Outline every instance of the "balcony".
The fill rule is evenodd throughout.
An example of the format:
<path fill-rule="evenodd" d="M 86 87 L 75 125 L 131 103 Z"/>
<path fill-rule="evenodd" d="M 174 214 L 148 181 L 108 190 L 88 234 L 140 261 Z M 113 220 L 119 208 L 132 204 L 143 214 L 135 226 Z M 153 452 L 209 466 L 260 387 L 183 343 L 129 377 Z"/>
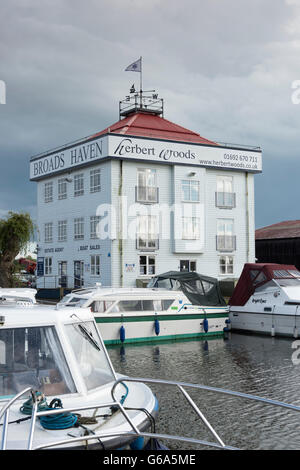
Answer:
<path fill-rule="evenodd" d="M 216 192 L 215 195 L 215 203 L 216 207 L 228 209 L 231 209 L 236 207 L 236 194 L 231 192 Z"/>
<path fill-rule="evenodd" d="M 236 250 L 236 236 L 234 235 L 217 235 L 216 238 L 216 247 L 217 251 L 227 252 L 231 252 Z"/>

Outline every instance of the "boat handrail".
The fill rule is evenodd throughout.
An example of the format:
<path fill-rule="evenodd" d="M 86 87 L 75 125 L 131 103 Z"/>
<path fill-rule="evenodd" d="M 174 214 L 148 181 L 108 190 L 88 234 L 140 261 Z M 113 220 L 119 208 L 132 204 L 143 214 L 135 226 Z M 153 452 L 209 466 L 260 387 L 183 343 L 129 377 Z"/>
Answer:
<path fill-rule="evenodd" d="M 106 438 L 120 436 L 130 436 L 165 439 L 194 444 L 198 444 L 225 450 L 239 450 L 236 448 L 225 444 L 185 389 L 189 388 L 201 390 L 257 401 L 262 403 L 281 407 L 300 412 L 300 406 L 290 404 L 280 401 L 266 398 L 255 395 L 199 384 L 159 379 L 128 377 L 123 377 L 116 380 L 113 385 L 111 391 L 112 401 L 105 403 L 63 408 L 64 413 L 74 412 L 84 410 L 104 408 L 114 406 L 121 412 L 132 429 L 128 431 L 116 432 L 105 431 L 96 433 L 91 430 L 91 434 L 51 442 L 33 447 L 33 438 L 36 419 L 41 416 L 47 416 L 61 413 L 62 409 L 58 408 L 50 410 L 38 411 L 38 400 L 32 388 L 28 388 L 24 390 L 11 399 L 3 408 L 0 412 L 0 419 L 4 416 L 1 450 L 6 448 L 9 409 L 17 399 L 30 390 L 33 400 L 33 404 L 27 450 L 37 450 L 80 442 L 85 442 L 99 440 Z M 114 397 L 117 385 L 126 382 L 130 382 L 177 387 L 198 417 L 216 440 L 212 442 L 204 440 L 188 437 L 159 433 L 155 432 L 153 433 L 139 431 L 128 414 L 129 408 L 127 409 Z"/>

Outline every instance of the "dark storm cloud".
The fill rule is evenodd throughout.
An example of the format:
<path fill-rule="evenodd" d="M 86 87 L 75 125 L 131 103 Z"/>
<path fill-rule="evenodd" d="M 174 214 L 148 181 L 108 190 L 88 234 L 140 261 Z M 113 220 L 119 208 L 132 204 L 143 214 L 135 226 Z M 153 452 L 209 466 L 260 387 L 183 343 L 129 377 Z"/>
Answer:
<path fill-rule="evenodd" d="M 146 89 L 155 88 L 165 100 L 165 118 L 196 131 L 208 138 L 229 142 L 262 146 L 264 161 L 264 174 L 256 177 L 256 215 L 258 227 L 286 218 L 300 218 L 297 207 L 291 203 L 297 195 L 289 180 L 298 174 L 300 107 L 291 103 L 292 82 L 300 78 L 298 67 L 300 44 L 300 14 L 297 2 L 278 0 L 189 0 L 185 2 L 166 0 L 90 0 L 86 2 L 75 0 L 11 0 L 1 4 L 0 35 L 0 79 L 5 81 L 7 88 L 7 105 L 0 105 L 0 155 L 1 161 L 0 184 L 0 215 L 7 210 L 29 210 L 35 215 L 36 185 L 29 182 L 29 156 L 99 131 L 118 120 L 118 101 L 124 97 L 133 81 L 139 86 L 139 74 L 124 72 L 125 67 L 142 55 L 144 84 Z M 267 187 L 272 197 L 268 195 L 272 208 L 267 209 L 263 199 Z M 282 181 L 283 191 L 280 195 L 274 191 L 274 182 Z"/>

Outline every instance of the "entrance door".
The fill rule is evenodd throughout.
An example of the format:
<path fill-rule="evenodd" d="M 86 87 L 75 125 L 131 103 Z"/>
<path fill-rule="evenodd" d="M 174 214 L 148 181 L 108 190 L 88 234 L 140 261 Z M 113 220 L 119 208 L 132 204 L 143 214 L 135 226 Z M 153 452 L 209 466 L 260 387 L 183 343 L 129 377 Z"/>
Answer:
<path fill-rule="evenodd" d="M 62 287 L 66 288 L 67 286 L 67 261 L 59 261 L 58 266 L 59 279 L 59 283 L 60 287 Z"/>
<path fill-rule="evenodd" d="M 82 261 L 74 261 L 74 288 L 79 288 L 83 286 L 84 282 L 84 277 L 83 279 L 84 271 L 84 262 Z"/>

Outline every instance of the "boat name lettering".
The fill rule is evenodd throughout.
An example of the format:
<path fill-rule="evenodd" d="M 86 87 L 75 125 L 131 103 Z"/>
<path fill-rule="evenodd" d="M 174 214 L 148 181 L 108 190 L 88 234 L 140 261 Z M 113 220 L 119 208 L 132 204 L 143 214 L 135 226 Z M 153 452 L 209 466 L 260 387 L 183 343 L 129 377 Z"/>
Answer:
<path fill-rule="evenodd" d="M 261 299 L 252 299 L 252 303 L 266 303 L 266 299 L 265 299 L 259 298 Z"/>

